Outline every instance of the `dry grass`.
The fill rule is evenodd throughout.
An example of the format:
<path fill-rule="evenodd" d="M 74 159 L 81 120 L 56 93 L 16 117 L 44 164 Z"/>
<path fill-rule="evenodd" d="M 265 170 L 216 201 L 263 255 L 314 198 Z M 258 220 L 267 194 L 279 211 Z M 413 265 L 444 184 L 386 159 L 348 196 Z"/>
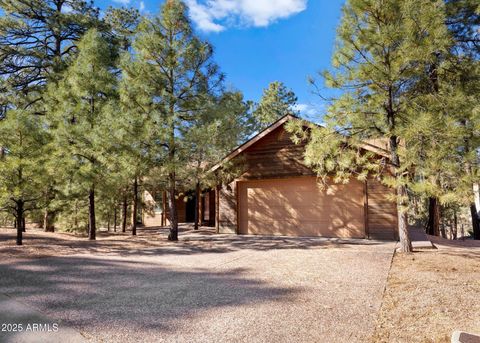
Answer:
<path fill-rule="evenodd" d="M 480 334 L 480 302 L 478 298 L 480 291 L 480 242 L 468 241 L 458 241 L 454 242 L 437 238 L 431 237 L 438 250 L 417 252 L 413 254 L 396 254 L 394 258 L 389 276 L 381 310 L 372 340 L 374 342 L 449 342 L 454 329 Z"/>

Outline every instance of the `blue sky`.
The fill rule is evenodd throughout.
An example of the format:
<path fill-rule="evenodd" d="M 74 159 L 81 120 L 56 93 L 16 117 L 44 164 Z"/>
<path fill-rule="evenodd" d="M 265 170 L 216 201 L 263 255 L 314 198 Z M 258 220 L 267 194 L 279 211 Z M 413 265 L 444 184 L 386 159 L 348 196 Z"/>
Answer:
<path fill-rule="evenodd" d="M 316 76 L 317 72 L 329 67 L 335 36 L 335 31 L 340 19 L 343 0 L 185 0 L 191 8 L 190 15 L 198 34 L 210 41 L 215 46 L 215 59 L 226 76 L 227 86 L 241 90 L 247 99 L 258 101 L 264 88 L 272 81 L 282 81 L 297 94 L 300 108 L 305 116 L 313 119 L 321 116 L 325 106 L 320 98 L 312 93 L 312 88 L 307 81 L 308 76 Z M 144 14 L 157 14 L 163 1 L 145 0 L 117 0 L 110 2 L 103 0 L 96 3 L 102 7 L 109 5 L 118 6 L 125 5 L 139 8 Z"/>

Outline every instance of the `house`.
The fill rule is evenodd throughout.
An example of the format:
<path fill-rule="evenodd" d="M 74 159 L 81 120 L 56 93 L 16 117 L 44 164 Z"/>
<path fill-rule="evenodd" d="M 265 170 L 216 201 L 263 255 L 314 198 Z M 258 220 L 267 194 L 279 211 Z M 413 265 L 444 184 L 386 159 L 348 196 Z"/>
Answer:
<path fill-rule="evenodd" d="M 353 179 L 347 184 L 330 184 L 326 191 L 318 188 L 316 174 L 303 163 L 305 144 L 294 144 L 283 126 L 290 120 L 298 120 L 288 114 L 233 151 L 214 167 L 212 171 L 220 170 L 227 161 L 241 161 L 243 171 L 230 183 L 218 186 L 215 190 L 208 192 L 208 202 L 202 201 L 201 213 L 208 211 L 210 220 L 213 216 L 217 232 L 256 235 L 317 236 L 325 237 L 385 239 L 397 239 L 397 211 L 395 203 L 388 200 L 392 190 L 372 178 L 364 182 Z M 365 144 L 364 149 L 385 157 L 387 151 L 377 145 Z M 180 207 L 179 214 L 185 208 L 185 220 L 187 216 L 188 201 L 183 201 L 186 206 Z"/>

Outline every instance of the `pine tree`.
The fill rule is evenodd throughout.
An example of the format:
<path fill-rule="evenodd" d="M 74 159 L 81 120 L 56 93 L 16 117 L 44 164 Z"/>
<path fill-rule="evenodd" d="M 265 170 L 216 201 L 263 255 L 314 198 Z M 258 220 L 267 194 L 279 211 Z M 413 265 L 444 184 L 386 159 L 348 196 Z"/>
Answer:
<path fill-rule="evenodd" d="M 480 146 L 479 136 L 480 116 L 480 95 L 480 33 L 478 29 L 480 22 L 480 4 L 474 0 L 466 0 L 454 1 L 446 0 L 447 23 L 448 27 L 454 38 L 454 45 L 451 51 L 449 70 L 454 73 L 452 79 L 454 83 L 448 82 L 449 87 L 455 87 L 456 95 L 454 104 L 457 123 L 462 129 L 457 151 L 461 151 L 461 163 L 464 174 L 460 179 L 464 180 L 463 184 L 469 191 L 461 193 L 465 198 L 470 199 L 468 204 L 470 208 L 474 238 L 480 240 L 480 189 L 479 182 L 480 158 L 478 153 Z"/>
<path fill-rule="evenodd" d="M 396 195 L 401 251 L 408 252 L 412 250 L 407 228 L 407 213 L 409 205 L 408 186 L 413 168 L 406 156 L 410 142 L 406 141 L 404 132 L 416 123 L 416 113 L 408 109 L 418 96 L 417 87 L 418 79 L 423 78 L 425 69 L 435 61 L 436 53 L 444 51 L 449 41 L 444 17 L 443 2 L 439 1 L 420 2 L 412 0 L 349 0 L 344 7 L 342 20 L 337 32 L 337 43 L 333 59 L 333 72 L 324 73 L 327 85 L 342 90 L 343 94 L 333 102 L 325 118 L 326 128 L 312 127 L 306 154 L 306 159 L 324 179 L 333 172 L 335 182 L 346 182 L 354 175 L 363 181 L 371 173 L 396 190 Z M 372 139 L 387 141 L 389 148 L 389 158 L 376 158 L 362 151 L 361 146 L 364 141 Z"/>
<path fill-rule="evenodd" d="M 470 207 L 474 234 L 480 238 L 480 230 L 477 209 L 480 205 L 475 191 L 478 178 L 479 160 L 477 154 L 479 143 L 478 127 L 480 118 L 478 114 L 480 69 L 479 68 L 479 46 L 480 38 L 475 28 L 480 22 L 480 15 L 475 12 L 479 5 L 469 0 L 452 2 L 447 0 L 445 8 L 446 23 L 452 39 L 447 50 L 435 52 L 435 58 L 425 71 L 425 76 L 417 81 L 417 88 L 421 94 L 409 107 L 417 116 L 416 125 L 412 125 L 406 133 L 410 142 L 409 155 L 415 165 L 416 181 L 412 188 L 419 197 L 428 197 L 429 215 L 427 225 L 427 233 L 436 235 L 440 235 L 441 208 L 464 206 Z"/>
<path fill-rule="evenodd" d="M 118 111 L 116 105 L 118 98 L 114 72 L 116 56 L 111 46 L 100 34 L 97 30 L 93 29 L 85 34 L 78 46 L 79 50 L 78 56 L 72 65 L 65 73 L 64 79 L 59 82 L 57 87 L 51 87 L 50 94 L 52 101 L 50 108 L 55 115 L 55 120 L 52 124 L 58 149 L 55 158 L 61 160 L 67 175 L 72 175 L 71 182 L 88 194 L 89 212 L 89 239 L 95 239 L 96 233 L 95 199 L 97 187 L 101 184 L 101 180 L 104 175 L 106 163 L 111 152 L 113 143 L 110 136 L 111 123 Z"/>
<path fill-rule="evenodd" d="M 47 137 L 43 118 L 30 115 L 14 109 L 8 111 L 8 116 L 0 122 L 0 146 L 4 147 L 4 152 L 0 157 L 0 210 L 6 211 L 16 218 L 17 236 L 17 245 L 22 245 L 22 235 L 25 228 L 25 214 L 29 211 L 36 209 L 42 204 L 44 196 L 43 191 L 45 180 L 45 170 L 44 166 L 47 155 L 44 149 Z M 17 105 L 23 108 L 23 103 Z"/>
<path fill-rule="evenodd" d="M 209 171 L 214 164 L 218 162 L 219 158 L 226 155 L 237 146 L 245 141 L 255 131 L 254 120 L 250 112 L 250 107 L 248 103 L 244 101 L 242 93 L 238 92 L 226 92 L 217 97 L 213 97 L 209 103 L 190 129 L 183 145 L 186 149 L 185 154 L 189 155 L 188 162 L 180 176 L 184 181 L 184 188 L 189 189 L 195 189 L 195 213 L 194 228 L 198 230 L 199 224 L 199 213 L 201 193 L 201 189 L 213 186 Z"/>
<path fill-rule="evenodd" d="M 212 62 L 213 48 L 193 34 L 191 24 L 187 16 L 185 3 L 177 0 L 169 0 L 163 5 L 160 15 L 151 19 L 145 18 L 139 27 L 137 36 L 133 44 L 134 58 L 125 68 L 125 77 L 130 87 L 130 98 L 138 108 L 138 112 L 151 123 L 149 136 L 151 140 L 150 150 L 157 167 L 166 175 L 168 185 L 170 220 L 171 226 L 168 240 L 178 241 L 178 218 L 175 200 L 177 193 L 178 173 L 186 163 L 187 156 L 183 155 L 183 141 L 200 113 L 209 96 L 221 85 L 223 77 L 218 71 L 218 67 Z"/>
<path fill-rule="evenodd" d="M 297 98 L 293 91 L 289 90 L 282 82 L 276 81 L 269 84 L 268 88 L 264 89 L 262 97 L 259 103 L 254 111 L 254 115 L 258 122 L 260 130 L 267 127 L 278 119 L 288 114 L 291 114 L 295 112 L 294 107 L 297 102 Z"/>
<path fill-rule="evenodd" d="M 88 28 L 99 25 L 98 16 L 99 12 L 92 3 L 81 0 L 1 0 L 0 9 L 4 14 L 0 19 L 0 75 L 7 77 L 9 90 L 28 92 L 36 92 L 28 106 L 39 100 L 41 96 L 38 92 L 42 90 L 49 79 L 66 68 L 68 60 L 75 54 L 76 44 Z"/>

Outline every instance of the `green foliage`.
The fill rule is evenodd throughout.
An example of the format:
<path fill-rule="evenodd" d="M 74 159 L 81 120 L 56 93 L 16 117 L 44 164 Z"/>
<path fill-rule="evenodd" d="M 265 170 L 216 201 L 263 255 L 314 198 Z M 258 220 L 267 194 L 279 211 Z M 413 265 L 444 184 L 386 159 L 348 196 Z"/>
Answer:
<path fill-rule="evenodd" d="M 59 1 L 55 0 L 0 0 L 0 10 L 5 14 L 0 17 L 0 74 L 7 77 L 8 87 L 16 91 L 40 91 L 49 79 L 55 77 L 55 73 L 65 70 L 69 59 L 74 56 L 76 43 L 89 28 L 99 25 L 98 16 L 99 12 L 90 1 L 76 0 Z"/>
<path fill-rule="evenodd" d="M 141 134 L 148 143 L 147 147 L 155 172 L 167 178 L 171 195 L 175 193 L 179 174 L 189 166 L 189 157 L 192 152 L 186 138 L 204 124 L 202 117 L 222 83 L 223 75 L 219 73 L 217 65 L 212 61 L 213 50 L 211 45 L 193 34 L 184 3 L 180 1 L 172 0 L 163 5 L 160 15 L 153 18 L 144 18 L 139 26 L 136 38 L 133 44 L 134 56 L 127 56 L 122 64 L 124 68 L 124 75 L 122 91 L 122 101 L 130 110 L 135 121 L 139 122 L 147 130 Z M 175 206 L 171 196 L 171 206 Z M 174 223 L 171 229 L 176 230 Z"/>
<path fill-rule="evenodd" d="M 311 141 L 307 148 L 307 159 L 317 170 L 320 175 L 326 176 L 335 171 L 339 180 L 346 180 L 349 176 L 357 174 L 364 178 L 365 171 L 374 172 L 380 175 L 390 164 L 397 169 L 397 185 L 410 169 L 412 165 L 405 163 L 403 155 L 400 163 L 387 158 L 374 159 L 365 157 L 362 147 L 365 141 L 390 141 L 398 145 L 404 140 L 403 131 L 411 125 L 415 125 L 416 115 L 410 109 L 411 104 L 418 96 L 416 82 L 423 77 L 425 69 L 438 51 L 446 51 L 449 41 L 447 30 L 445 26 L 441 1 L 424 2 L 391 0 L 387 1 L 363 1 L 350 0 L 344 7 L 342 21 L 338 30 L 336 49 L 333 58 L 334 70 L 322 73 L 327 85 L 343 90 L 342 96 L 334 101 L 325 118 L 326 128 L 310 127 Z M 399 151 L 393 151 L 397 156 Z"/>
<path fill-rule="evenodd" d="M 131 8 L 119 8 L 109 7 L 105 14 L 104 20 L 115 44 L 119 46 L 120 49 L 127 51 L 131 46 L 133 38 L 140 20 L 140 14 L 138 10 Z"/>
<path fill-rule="evenodd" d="M 117 82 L 114 72 L 116 54 L 112 47 L 100 34 L 97 30 L 93 29 L 87 32 L 79 44 L 79 55 L 65 73 L 63 78 L 60 82 L 51 85 L 49 92 L 51 101 L 49 109 L 53 116 L 51 123 L 53 130 L 56 148 L 54 156 L 54 161 L 61 161 L 62 167 L 58 176 L 63 178 L 64 194 L 71 194 L 77 196 L 84 195 L 96 188 L 108 176 L 110 157 L 115 151 L 115 137 L 111 135 L 111 123 L 116 121 L 118 113 L 118 103 Z"/>
<path fill-rule="evenodd" d="M 0 145 L 3 149 L 4 153 L 0 156 L 0 210 L 6 211 L 16 217 L 24 215 L 18 212 L 20 202 L 24 212 L 33 210 L 42 203 L 45 180 L 44 175 L 45 171 L 44 167 L 47 156 L 46 152 L 44 148 L 46 143 L 47 137 L 45 129 L 45 124 L 42 117 L 34 116 L 21 110 L 10 110 L 6 119 L 0 121 Z"/>
<path fill-rule="evenodd" d="M 263 91 L 263 94 L 260 102 L 255 109 L 253 114 L 259 124 L 259 128 L 262 129 L 268 126 L 280 118 L 288 114 L 295 114 L 294 106 L 297 102 L 297 96 L 281 82 L 276 81 L 269 84 L 268 88 Z"/>

